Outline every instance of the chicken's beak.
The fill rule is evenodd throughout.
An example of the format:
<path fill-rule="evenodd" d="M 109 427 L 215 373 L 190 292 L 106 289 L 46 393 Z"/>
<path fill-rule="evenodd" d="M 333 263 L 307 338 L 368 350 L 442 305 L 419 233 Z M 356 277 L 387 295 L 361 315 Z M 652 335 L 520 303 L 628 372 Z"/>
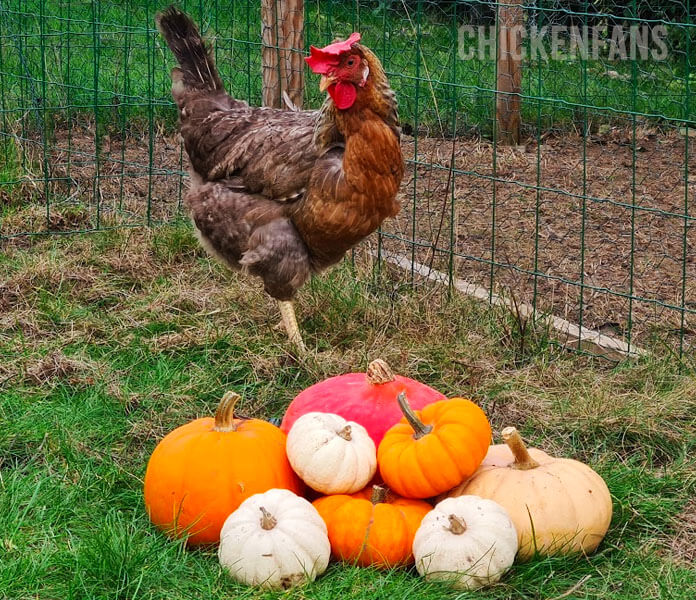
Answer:
<path fill-rule="evenodd" d="M 322 75 L 319 85 L 320 92 L 324 92 L 334 83 L 336 82 L 335 77 L 331 76 L 326 76 Z"/>

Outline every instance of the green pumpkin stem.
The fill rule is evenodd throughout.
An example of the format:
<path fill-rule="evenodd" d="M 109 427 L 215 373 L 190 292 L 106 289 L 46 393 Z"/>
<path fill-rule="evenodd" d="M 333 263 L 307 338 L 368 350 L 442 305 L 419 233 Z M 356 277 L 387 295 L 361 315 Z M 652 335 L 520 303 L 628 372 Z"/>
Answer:
<path fill-rule="evenodd" d="M 400 408 L 404 416 L 414 431 L 413 439 L 419 439 L 432 431 L 434 426 L 430 425 L 425 425 L 417 416 L 409 404 L 407 400 L 405 392 L 401 392 L 398 396 L 397 400 Z"/>
<path fill-rule="evenodd" d="M 374 485 L 372 489 L 372 493 L 370 501 L 374 505 L 386 502 L 388 490 L 385 486 Z"/>
<path fill-rule="evenodd" d="M 369 363 L 366 373 L 366 377 L 368 382 L 373 385 L 378 385 L 388 383 L 395 380 L 395 375 L 387 363 L 381 359 L 376 359 Z"/>
<path fill-rule="evenodd" d="M 234 410 L 235 406 L 241 398 L 241 396 L 233 391 L 228 391 L 223 396 L 217 408 L 215 415 L 215 423 L 213 431 L 224 432 L 236 431 L 238 425 L 235 423 Z"/>
<path fill-rule="evenodd" d="M 520 470 L 529 470 L 539 467 L 539 463 L 531 457 L 519 433 L 515 427 L 505 427 L 501 433 L 503 440 L 507 445 L 511 451 L 515 459 L 511 467 Z"/>

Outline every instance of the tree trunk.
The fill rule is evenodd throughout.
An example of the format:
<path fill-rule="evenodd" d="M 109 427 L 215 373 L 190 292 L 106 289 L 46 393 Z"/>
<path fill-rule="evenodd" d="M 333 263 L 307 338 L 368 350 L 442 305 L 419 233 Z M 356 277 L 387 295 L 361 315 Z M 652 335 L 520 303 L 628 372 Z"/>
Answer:
<path fill-rule="evenodd" d="M 291 102 L 301 109 L 303 103 L 304 83 L 304 0 L 261 0 L 262 26 L 262 68 L 263 86 L 262 97 L 263 105 L 277 108 L 286 107 L 282 92 L 286 92 Z"/>

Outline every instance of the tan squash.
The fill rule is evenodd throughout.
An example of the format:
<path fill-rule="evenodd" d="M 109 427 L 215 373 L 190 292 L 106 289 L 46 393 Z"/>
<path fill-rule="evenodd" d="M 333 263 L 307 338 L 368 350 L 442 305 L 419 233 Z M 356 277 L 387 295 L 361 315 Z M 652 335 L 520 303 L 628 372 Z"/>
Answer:
<path fill-rule="evenodd" d="M 485 459 L 472 477 L 449 492 L 445 496 L 475 495 L 495 501 L 507 510 L 518 532 L 519 542 L 518 559 L 523 561 L 532 558 L 537 553 L 544 555 L 594 552 L 606 533 L 612 517 L 612 503 L 609 491 L 603 479 L 588 466 L 576 460 L 564 458 L 555 458 L 540 450 L 531 447 L 528 451 L 515 427 L 508 427 L 501 432 L 505 444 L 491 446 Z"/>

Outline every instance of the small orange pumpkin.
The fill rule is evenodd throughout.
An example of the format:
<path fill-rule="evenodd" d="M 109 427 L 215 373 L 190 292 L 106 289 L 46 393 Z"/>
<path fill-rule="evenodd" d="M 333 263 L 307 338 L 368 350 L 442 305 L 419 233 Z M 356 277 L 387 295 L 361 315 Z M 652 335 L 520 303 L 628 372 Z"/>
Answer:
<path fill-rule="evenodd" d="M 381 568 L 388 568 L 413 562 L 412 546 L 415 535 L 424 516 L 433 508 L 424 501 L 400 498 L 388 493 L 385 487 L 373 486 L 351 495 L 338 495 L 326 496 L 315 500 L 313 504 L 326 523 L 333 556 L 337 559 L 363 566 L 373 566 Z"/>
<path fill-rule="evenodd" d="M 242 419 L 234 417 L 234 407 L 240 396 L 228 391 L 220 402 L 214 419 L 209 417 L 197 419 L 172 431 L 158 444 L 149 460 L 144 481 L 145 504 L 153 523 L 172 536 L 187 536 L 188 545 L 218 543 L 224 520 L 249 496 L 275 488 L 284 488 L 301 495 L 303 485 L 290 466 L 285 453 L 286 436 L 280 429 L 269 423 L 258 419 Z"/>
<path fill-rule="evenodd" d="M 402 496 L 412 498 L 429 498 L 448 490 L 473 474 L 484 458 L 491 441 L 491 430 L 490 425 L 482 409 L 468 399 L 458 398 L 436 402 L 419 411 L 412 411 L 403 393 L 397 398 L 405 419 L 387 431 L 378 449 L 378 464 L 381 475 L 388 486 Z"/>

